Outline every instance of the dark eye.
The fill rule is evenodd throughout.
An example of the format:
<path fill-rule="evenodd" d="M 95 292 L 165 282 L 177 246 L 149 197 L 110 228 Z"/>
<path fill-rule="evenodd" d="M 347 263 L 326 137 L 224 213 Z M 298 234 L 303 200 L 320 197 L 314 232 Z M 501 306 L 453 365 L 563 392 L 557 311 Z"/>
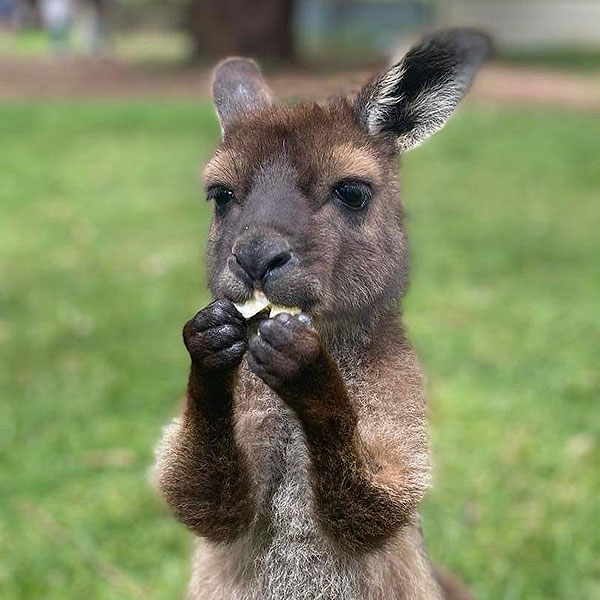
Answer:
<path fill-rule="evenodd" d="M 232 190 L 224 186 L 220 185 L 216 185 L 211 187 L 207 191 L 207 200 L 214 200 L 217 210 L 223 210 L 228 203 L 235 198 L 234 194 Z"/>
<path fill-rule="evenodd" d="M 361 210 L 367 205 L 371 198 L 372 194 L 371 188 L 367 183 L 356 181 L 344 181 L 336 184 L 333 188 L 333 196 L 345 206 L 353 210 Z"/>

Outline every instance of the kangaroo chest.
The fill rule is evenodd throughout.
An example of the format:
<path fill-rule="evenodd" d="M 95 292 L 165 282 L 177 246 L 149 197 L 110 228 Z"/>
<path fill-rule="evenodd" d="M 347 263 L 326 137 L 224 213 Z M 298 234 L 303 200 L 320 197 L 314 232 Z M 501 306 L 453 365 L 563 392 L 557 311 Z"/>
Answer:
<path fill-rule="evenodd" d="M 273 392 L 258 384 L 249 389 L 250 393 L 239 400 L 236 424 L 236 433 L 238 442 L 244 450 L 252 476 L 256 498 L 256 507 L 259 514 L 259 521 L 268 521 L 269 531 L 276 531 L 280 522 L 287 531 L 293 523 L 295 530 L 302 526 L 303 531 L 311 524 L 310 507 L 312 501 L 309 480 L 309 456 L 301 424 L 293 413 Z"/>
<path fill-rule="evenodd" d="M 351 600 L 365 597 L 359 592 L 362 570 L 334 552 L 330 541 L 322 534 L 315 519 L 310 481 L 310 459 L 301 424 L 291 410 L 270 390 L 254 384 L 245 398 L 240 398 L 236 423 L 238 440 L 247 457 L 255 488 L 258 515 L 244 550 L 252 566 L 244 573 L 251 573 L 248 583 L 248 598 L 275 599 L 299 597 L 306 598 L 344 598 Z M 299 590 L 303 590 L 302 596 L 297 595 Z"/>

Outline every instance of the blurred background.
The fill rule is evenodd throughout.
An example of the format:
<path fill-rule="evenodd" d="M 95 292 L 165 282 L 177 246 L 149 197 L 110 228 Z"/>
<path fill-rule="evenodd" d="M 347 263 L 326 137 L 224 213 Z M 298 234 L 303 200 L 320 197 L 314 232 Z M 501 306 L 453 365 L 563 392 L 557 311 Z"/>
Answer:
<path fill-rule="evenodd" d="M 0 0 L 0 597 L 8 599 L 181 599 L 187 581 L 190 537 L 170 516 L 149 487 L 147 474 L 161 427 L 177 412 L 189 362 L 179 336 L 183 322 L 208 301 L 202 260 L 211 207 L 204 202 L 198 173 L 219 139 L 219 128 L 207 95 L 210 67 L 221 57 L 237 53 L 259 58 L 281 98 L 320 97 L 353 90 L 429 28 L 451 24 L 485 27 L 496 39 L 497 52 L 446 129 L 403 160 L 402 185 L 413 257 L 412 285 L 405 303 L 405 318 L 427 375 L 436 484 L 423 505 L 425 532 L 432 558 L 462 575 L 482 600 L 600 598 L 600 477 L 598 204 L 600 167 L 600 3 L 596 0 L 237 0 Z"/>

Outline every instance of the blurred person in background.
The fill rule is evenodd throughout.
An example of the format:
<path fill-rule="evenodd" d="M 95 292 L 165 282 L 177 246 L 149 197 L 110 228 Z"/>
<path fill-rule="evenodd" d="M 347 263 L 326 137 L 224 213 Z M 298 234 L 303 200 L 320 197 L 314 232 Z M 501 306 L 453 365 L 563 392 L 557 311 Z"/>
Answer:
<path fill-rule="evenodd" d="M 48 34 L 52 51 L 56 55 L 62 55 L 68 51 L 70 40 L 70 32 L 73 19 L 73 14 L 74 8 L 72 0 L 41 0 L 40 5 L 40 10 L 43 22 Z"/>
<path fill-rule="evenodd" d="M 108 45 L 108 28 L 109 0 L 82 0 L 81 5 L 82 9 L 81 16 L 81 26 L 83 41 L 86 49 L 89 54 L 94 57 L 101 57 L 105 52 Z"/>

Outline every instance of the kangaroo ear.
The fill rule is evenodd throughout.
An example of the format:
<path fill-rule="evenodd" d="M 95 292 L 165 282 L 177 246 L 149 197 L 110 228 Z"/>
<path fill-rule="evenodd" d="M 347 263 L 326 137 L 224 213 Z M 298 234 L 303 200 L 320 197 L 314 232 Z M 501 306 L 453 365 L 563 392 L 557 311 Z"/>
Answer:
<path fill-rule="evenodd" d="M 442 128 L 468 89 L 476 72 L 492 51 L 489 36 L 476 30 L 464 28 L 440 30 L 426 37 L 406 54 L 403 59 L 363 88 L 356 100 L 356 105 L 361 121 L 371 134 L 393 139 L 401 152 L 414 148 L 435 132 Z"/>
<path fill-rule="evenodd" d="M 212 93 L 214 102 L 223 130 L 232 122 L 240 118 L 246 113 L 262 108 L 271 104 L 271 93 L 256 63 L 250 59 L 235 57 L 229 57 L 215 67 L 213 74 Z"/>

